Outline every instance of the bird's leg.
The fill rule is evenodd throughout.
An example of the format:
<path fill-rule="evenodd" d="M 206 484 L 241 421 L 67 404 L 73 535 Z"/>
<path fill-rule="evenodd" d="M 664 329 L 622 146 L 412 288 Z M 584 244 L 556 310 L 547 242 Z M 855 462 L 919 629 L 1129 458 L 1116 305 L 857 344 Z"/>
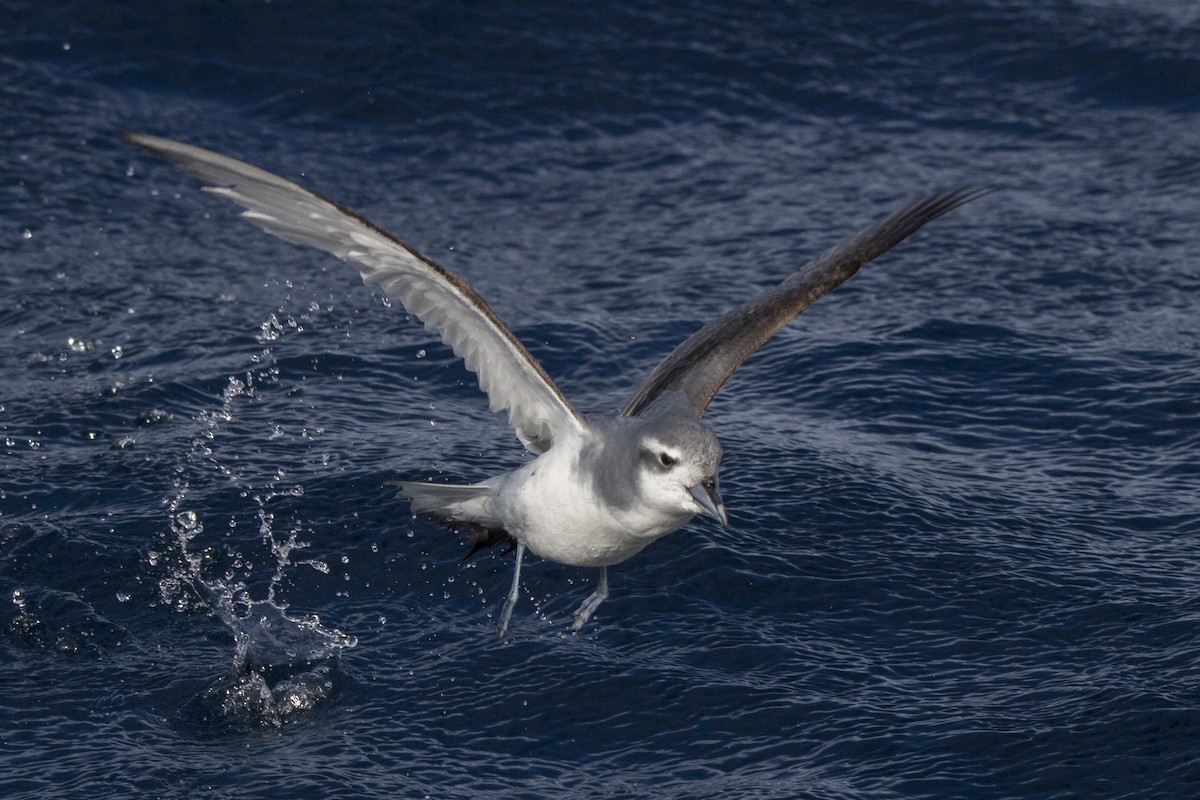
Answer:
<path fill-rule="evenodd" d="M 525 547 L 523 543 L 517 542 L 516 549 L 515 569 L 511 587 L 505 599 L 497 625 L 497 638 L 502 638 L 507 630 L 514 606 L 519 596 L 519 587 L 520 573 Z"/>
<path fill-rule="evenodd" d="M 583 603 L 574 614 L 574 619 L 571 629 L 572 633 L 577 633 L 589 619 L 598 606 L 609 596 L 607 573 L 607 566 L 602 566 L 600 574 L 600 579 L 595 590 Z"/>

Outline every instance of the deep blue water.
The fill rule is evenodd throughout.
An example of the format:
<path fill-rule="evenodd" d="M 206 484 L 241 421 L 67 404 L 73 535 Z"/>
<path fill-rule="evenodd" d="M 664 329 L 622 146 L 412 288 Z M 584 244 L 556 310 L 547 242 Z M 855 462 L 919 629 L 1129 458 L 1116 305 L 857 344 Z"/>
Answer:
<path fill-rule="evenodd" d="M 5 798 L 127 797 L 1200 798 L 1200 7 L 1189 0 L 570 4 L 191 2 L 0 2 L 0 792 Z M 645 373 L 688 333 L 864 224 L 938 185 L 997 184 L 1002 190 L 938 220 L 806 312 L 733 376 L 705 417 L 723 441 L 728 530 L 699 519 L 612 571 L 613 595 L 580 636 L 565 631 L 594 574 L 532 560 L 508 639 L 492 636 L 512 560 L 495 554 L 460 567 L 464 541 L 409 511 L 386 483 L 397 478 L 477 481 L 527 457 L 447 349 L 333 258 L 264 237 L 191 181 L 118 141 L 120 130 L 155 132 L 224 151 L 303 182 L 369 216 L 473 283 L 585 412 L 614 411 Z M 273 650 L 263 619 L 286 639 Z"/>

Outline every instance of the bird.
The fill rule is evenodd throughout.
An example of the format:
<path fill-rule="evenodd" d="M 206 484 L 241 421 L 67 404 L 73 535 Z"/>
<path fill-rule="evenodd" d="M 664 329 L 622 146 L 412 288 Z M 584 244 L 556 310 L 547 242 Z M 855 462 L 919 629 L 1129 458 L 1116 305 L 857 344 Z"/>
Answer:
<path fill-rule="evenodd" d="M 732 373 L 754 352 L 809 305 L 931 221 L 994 190 L 990 186 L 962 186 L 932 191 L 874 222 L 804 264 L 775 286 L 712 320 L 679 344 L 635 389 L 619 413 L 609 416 L 582 415 L 481 296 L 464 280 L 358 213 L 284 178 L 234 158 L 169 138 L 130 132 L 121 137 L 206 183 L 204 190 L 242 207 L 241 217 L 279 239 L 324 250 L 356 267 L 366 285 L 376 285 L 441 338 L 476 376 L 492 411 L 506 411 L 509 425 L 534 458 L 507 472 L 465 486 L 399 480 L 399 497 L 409 501 L 412 512 L 466 532 L 475 543 L 469 556 L 483 548 L 502 544 L 515 551 L 514 575 L 496 620 L 496 637 L 504 637 L 520 595 L 521 566 L 527 552 L 546 560 L 600 570 L 595 588 L 572 615 L 571 633 L 579 632 L 609 595 L 608 571 L 699 515 L 729 525 L 718 479 L 723 447 L 702 418 L 710 402 Z"/>

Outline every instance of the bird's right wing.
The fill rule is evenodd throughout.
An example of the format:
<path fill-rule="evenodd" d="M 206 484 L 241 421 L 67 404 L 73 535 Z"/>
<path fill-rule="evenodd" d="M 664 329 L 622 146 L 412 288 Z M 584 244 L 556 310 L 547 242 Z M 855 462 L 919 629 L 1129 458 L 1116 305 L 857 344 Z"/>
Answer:
<path fill-rule="evenodd" d="M 443 268 L 361 216 L 298 185 L 246 163 L 201 148 L 168 139 L 142 134 L 123 134 L 123 138 L 168 161 L 184 171 L 210 183 L 204 189 L 244 207 L 241 216 L 271 234 L 292 243 L 317 247 L 355 265 L 366 283 L 376 284 L 441 337 L 476 375 L 493 411 L 507 410 L 510 423 L 523 443 L 534 453 L 545 452 L 559 434 L 585 427 L 582 419 L 515 335 L 499 320 L 487 304 L 463 279 Z"/>
<path fill-rule="evenodd" d="M 621 412 L 625 415 L 640 415 L 663 394 L 679 393 L 695 415 L 702 415 L 712 398 L 737 367 L 782 327 L 792 320 L 813 302 L 849 278 L 863 265 L 889 250 L 927 223 L 960 206 L 990 192 L 992 188 L 961 188 L 938 192 L 910 204 L 874 223 L 806 264 L 773 289 L 713 320 L 683 342 L 640 385 Z"/>

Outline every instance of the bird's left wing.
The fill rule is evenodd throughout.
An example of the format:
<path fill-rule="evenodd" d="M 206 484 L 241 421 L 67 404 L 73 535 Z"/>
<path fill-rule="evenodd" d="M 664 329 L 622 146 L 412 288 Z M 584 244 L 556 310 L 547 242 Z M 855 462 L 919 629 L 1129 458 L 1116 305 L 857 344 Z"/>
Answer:
<path fill-rule="evenodd" d="M 975 188 L 968 187 L 937 192 L 907 205 L 890 215 L 870 225 L 806 264 L 773 289 L 748 301 L 710 322 L 679 345 L 641 384 L 623 409 L 621 414 L 634 416 L 642 413 L 661 397 L 672 402 L 684 401 L 693 414 L 702 415 L 712 398 L 738 366 L 781 328 L 792 320 L 813 302 L 852 276 L 861 266 L 886 252 L 932 220 L 991 191 L 989 187 Z"/>
<path fill-rule="evenodd" d="M 476 375 L 493 411 L 507 410 L 510 424 L 524 444 L 535 453 L 547 451 L 556 437 L 570 430 L 582 430 L 585 423 L 529 352 L 466 281 L 437 264 L 361 216 L 298 185 L 246 163 L 191 145 L 146 134 L 124 134 L 123 139 L 167 160 L 180 169 L 214 185 L 204 189 L 244 207 L 241 216 L 271 234 L 292 243 L 317 247 L 355 265 L 366 283 L 376 284 L 441 337 Z"/>

